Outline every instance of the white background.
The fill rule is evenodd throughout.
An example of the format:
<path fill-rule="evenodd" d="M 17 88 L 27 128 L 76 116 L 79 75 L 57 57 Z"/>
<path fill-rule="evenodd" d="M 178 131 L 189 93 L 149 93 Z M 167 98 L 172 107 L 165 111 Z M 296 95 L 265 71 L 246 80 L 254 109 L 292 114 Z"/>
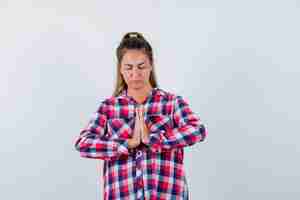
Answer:
<path fill-rule="evenodd" d="M 168 91 L 182 95 L 188 99 L 192 108 L 208 126 L 208 137 L 206 141 L 186 149 L 185 163 L 191 199 L 229 200 L 250 199 L 295 200 L 300 198 L 299 186 L 300 180 L 299 112 L 300 38 L 300 3 L 296 0 L 263 0 L 241 1 L 236 0 L 170 1 L 157 1 L 35 0 L 0 0 L 0 89 L 1 93 L 0 112 L 1 149 L 0 199 L 20 199 L 41 200 L 64 199 L 102 199 L 101 161 L 81 158 L 74 148 L 75 139 L 103 98 L 111 95 L 115 81 L 116 65 L 115 50 L 123 35 L 129 31 L 139 31 L 149 40 L 154 50 L 156 70 L 160 87 Z"/>

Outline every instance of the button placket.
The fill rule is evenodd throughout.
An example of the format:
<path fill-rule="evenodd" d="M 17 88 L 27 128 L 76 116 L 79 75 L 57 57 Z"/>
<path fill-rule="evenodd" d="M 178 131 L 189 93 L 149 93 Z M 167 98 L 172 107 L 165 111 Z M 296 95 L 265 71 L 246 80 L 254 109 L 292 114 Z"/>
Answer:
<path fill-rule="evenodd" d="M 136 172 L 137 178 L 142 177 L 142 156 L 143 154 L 141 150 L 138 150 L 136 153 Z"/>
<path fill-rule="evenodd" d="M 142 151 L 140 150 L 138 150 L 136 156 L 137 159 L 141 157 L 142 155 Z"/>
<path fill-rule="evenodd" d="M 137 197 L 138 199 L 142 197 L 143 195 L 143 171 L 142 166 L 143 154 L 142 150 L 137 150 L 135 157 L 136 159 L 136 179 L 137 183 L 136 181 L 137 189 Z"/>

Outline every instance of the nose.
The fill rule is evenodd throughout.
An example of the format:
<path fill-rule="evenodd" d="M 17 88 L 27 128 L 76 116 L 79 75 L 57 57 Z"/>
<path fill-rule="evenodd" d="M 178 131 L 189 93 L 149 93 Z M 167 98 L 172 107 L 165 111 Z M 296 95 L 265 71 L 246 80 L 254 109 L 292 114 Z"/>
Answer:
<path fill-rule="evenodd" d="M 131 75 L 133 77 L 139 77 L 141 74 L 140 69 L 139 71 L 138 67 L 133 67 L 133 69 Z"/>

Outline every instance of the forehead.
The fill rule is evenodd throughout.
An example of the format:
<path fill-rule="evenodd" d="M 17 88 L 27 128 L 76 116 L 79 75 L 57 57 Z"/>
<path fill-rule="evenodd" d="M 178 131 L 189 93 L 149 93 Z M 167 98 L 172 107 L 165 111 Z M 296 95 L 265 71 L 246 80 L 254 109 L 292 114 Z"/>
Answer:
<path fill-rule="evenodd" d="M 148 62 L 148 56 L 141 50 L 127 50 L 124 55 L 122 59 L 122 63 L 130 64 L 134 64 L 144 62 Z"/>

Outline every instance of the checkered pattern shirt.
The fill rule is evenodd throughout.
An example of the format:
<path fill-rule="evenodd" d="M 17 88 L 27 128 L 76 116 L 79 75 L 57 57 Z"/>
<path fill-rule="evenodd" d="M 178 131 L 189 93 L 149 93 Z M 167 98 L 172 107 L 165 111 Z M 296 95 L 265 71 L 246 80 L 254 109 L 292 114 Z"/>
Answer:
<path fill-rule="evenodd" d="M 81 157 L 104 160 L 103 171 L 104 200 L 140 200 L 144 199 L 149 200 L 187 200 L 189 195 L 187 181 L 183 165 L 184 151 L 184 147 L 192 145 L 198 142 L 202 142 L 207 136 L 207 127 L 191 109 L 186 99 L 181 96 L 173 94 L 157 87 L 152 89 L 147 97 L 142 104 L 140 104 L 132 97 L 127 95 L 127 90 L 123 90 L 117 97 L 112 96 L 101 101 L 100 105 L 87 124 L 81 131 L 79 136 L 75 139 L 75 147 L 80 153 Z M 129 149 L 127 140 L 132 136 L 134 128 L 135 118 L 135 108 L 140 105 L 143 105 L 146 109 L 144 116 L 145 123 L 149 130 L 149 143 L 142 143 L 137 147 L 133 149 Z"/>

